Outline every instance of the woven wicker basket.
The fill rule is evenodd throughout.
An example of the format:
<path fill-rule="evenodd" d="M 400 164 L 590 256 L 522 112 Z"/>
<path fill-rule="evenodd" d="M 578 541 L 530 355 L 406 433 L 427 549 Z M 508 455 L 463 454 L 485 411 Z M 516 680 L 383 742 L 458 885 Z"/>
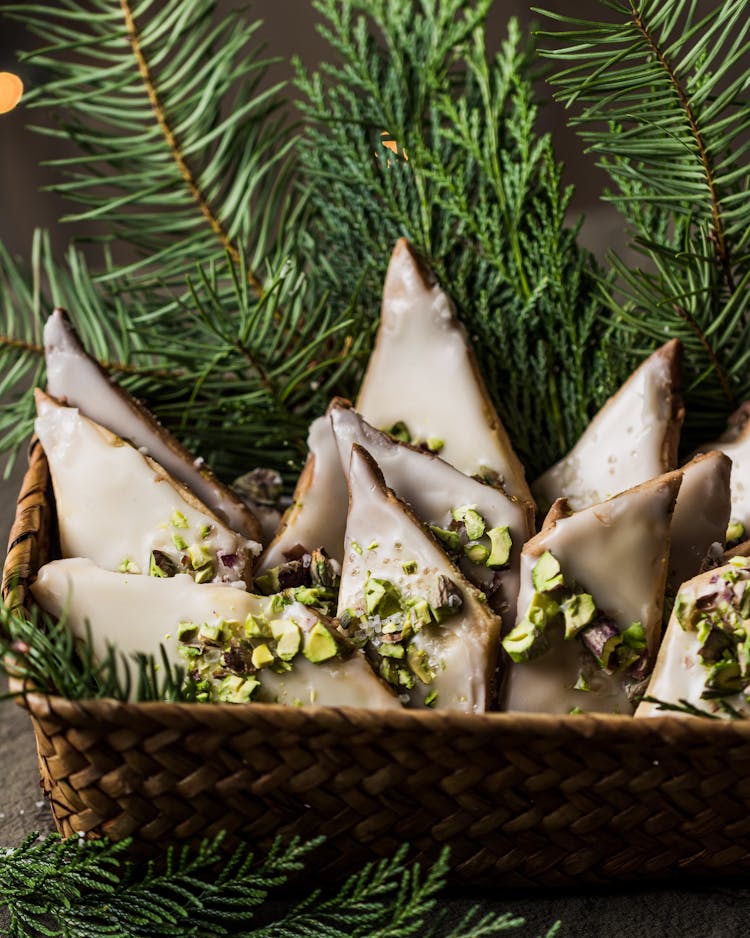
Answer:
<path fill-rule="evenodd" d="M 36 733 L 42 783 L 61 833 L 134 839 L 135 849 L 143 854 L 170 842 L 189 842 L 225 829 L 233 840 L 248 840 L 262 850 L 278 835 L 327 836 L 319 857 L 321 874 L 336 876 L 367 860 L 390 854 L 397 843 L 408 840 L 422 860 L 433 861 L 444 844 L 451 846 L 454 880 L 477 885 L 567 885 L 686 874 L 740 873 L 750 869 L 750 722 L 719 722 L 668 717 L 638 721 L 622 717 L 491 714 L 476 716 L 446 713 L 319 708 L 299 709 L 272 705 L 124 704 L 109 700 L 75 702 L 32 694 L 24 699 Z M 7 606 L 26 609 L 29 583 L 50 552 L 54 519 L 46 459 L 35 441 L 21 492 L 1 586 Z"/>

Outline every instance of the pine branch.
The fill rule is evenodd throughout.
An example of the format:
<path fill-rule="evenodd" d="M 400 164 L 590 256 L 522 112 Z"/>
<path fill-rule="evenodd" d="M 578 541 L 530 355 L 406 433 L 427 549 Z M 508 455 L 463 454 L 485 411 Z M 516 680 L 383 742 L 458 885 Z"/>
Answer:
<path fill-rule="evenodd" d="M 557 66 L 551 80 L 560 99 L 574 112 L 571 121 L 616 185 L 609 197 L 627 219 L 636 247 L 647 259 L 646 270 L 633 270 L 615 257 L 614 267 L 619 276 L 617 288 L 608 290 L 608 301 L 624 331 L 618 342 L 648 349 L 674 335 L 686 345 L 686 450 L 720 432 L 728 411 L 750 394 L 750 382 L 745 363 L 750 350 L 747 234 L 750 223 L 748 144 L 750 125 L 747 90 L 750 79 L 750 24 L 748 0 L 726 0 L 700 18 L 693 0 L 601 0 L 614 16 L 608 21 L 582 21 L 546 12 L 559 28 L 545 35 L 546 53 Z"/>
<path fill-rule="evenodd" d="M 388 256 L 397 235 L 406 235 L 427 258 L 443 288 L 451 295 L 472 338 L 496 405 L 530 474 L 543 469 L 570 447 L 619 378 L 610 359 L 594 260 L 576 245 L 576 231 L 564 223 L 572 192 L 563 186 L 549 138 L 535 134 L 537 111 L 533 90 L 533 50 L 526 45 L 514 20 L 499 56 L 488 58 L 484 28 L 490 3 L 425 2 L 416 6 L 405 0 L 321 0 L 316 5 L 324 20 L 323 34 L 342 64 L 324 66 L 312 76 L 297 68 L 308 129 L 302 145 L 305 189 L 313 209 L 307 244 L 309 251 L 334 260 L 318 269 L 335 309 L 351 303 L 351 283 L 359 283 L 356 305 L 373 329 Z"/>
<path fill-rule="evenodd" d="M 173 0 L 161 5 L 120 0 L 119 9 L 107 0 L 67 0 L 53 5 L 8 4 L 3 12 L 23 22 L 45 44 L 22 57 L 49 77 L 26 97 L 27 105 L 53 113 L 58 125 L 37 127 L 41 132 L 76 142 L 82 154 L 50 161 L 67 179 L 50 187 L 83 207 L 67 219 L 83 224 L 102 221 L 107 228 L 106 240 L 136 249 L 139 258 L 103 276 L 115 279 L 119 290 L 125 277 L 131 289 L 152 286 L 155 274 L 161 283 L 182 285 L 186 270 L 197 260 L 247 257 L 246 273 L 256 291 L 262 290 L 260 270 L 277 249 L 276 236 L 296 215 L 289 187 L 295 131 L 282 114 L 283 82 L 266 87 L 270 65 L 259 48 L 251 48 L 260 23 L 248 23 L 237 13 L 217 20 L 214 0 Z"/>
<path fill-rule="evenodd" d="M 448 869 L 447 851 L 423 877 L 418 865 L 407 864 L 407 848 L 352 875 L 335 894 L 327 895 L 315 888 L 295 906 L 258 928 L 250 924 L 264 913 L 268 899 L 276 899 L 289 877 L 304 870 L 322 839 L 303 843 L 297 839 L 284 847 L 278 840 L 265 857 L 259 861 L 247 846 L 241 846 L 227 859 L 221 848 L 223 836 L 204 841 L 194 850 L 168 848 L 159 860 L 141 866 L 123 862 L 130 842 L 61 840 L 57 834 L 42 840 L 33 834 L 18 848 L 0 853 L 0 903 L 10 911 L 11 927 L 7 938 L 31 938 L 39 934 L 69 938 L 181 938 L 234 935 L 238 938 L 327 938 L 436 938 L 443 915 L 434 915 Z M 442 938 L 487 938 L 521 927 L 525 920 L 505 914 L 480 914 L 475 908 Z M 552 938 L 558 928 L 554 925 L 546 938 Z"/>

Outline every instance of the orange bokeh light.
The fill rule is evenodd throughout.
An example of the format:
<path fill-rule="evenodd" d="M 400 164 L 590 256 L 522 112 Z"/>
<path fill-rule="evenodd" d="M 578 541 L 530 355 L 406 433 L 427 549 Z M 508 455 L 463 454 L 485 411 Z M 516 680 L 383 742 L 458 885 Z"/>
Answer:
<path fill-rule="evenodd" d="M 23 83 L 20 77 L 10 72 L 0 72 L 0 114 L 8 113 L 14 109 L 21 99 L 24 90 Z"/>

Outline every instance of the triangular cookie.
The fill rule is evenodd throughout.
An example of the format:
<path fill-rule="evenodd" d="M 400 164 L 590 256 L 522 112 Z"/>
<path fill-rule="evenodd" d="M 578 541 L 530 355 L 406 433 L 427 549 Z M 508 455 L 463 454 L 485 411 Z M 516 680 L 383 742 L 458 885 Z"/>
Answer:
<path fill-rule="evenodd" d="M 224 585 L 199 585 L 183 574 L 166 581 L 105 571 L 86 559 L 56 560 L 42 567 L 32 589 L 36 601 L 50 613 L 65 620 L 76 635 L 84 637 L 89 624 L 95 655 L 101 660 L 111 643 L 128 659 L 139 652 L 160 659 L 160 644 L 173 664 L 182 664 L 199 682 L 200 699 L 239 703 L 254 701 L 299 705 L 366 706 L 376 708 L 401 707 L 397 697 L 378 679 L 360 652 L 341 640 L 324 619 L 302 603 L 278 604 L 273 598 L 256 596 Z"/>
<path fill-rule="evenodd" d="M 284 563 L 301 553 L 309 553 L 318 548 L 323 548 L 331 558 L 340 563 L 342 559 L 348 502 L 348 491 L 329 417 L 326 415 L 317 419 L 311 424 L 308 439 L 309 456 L 297 483 L 290 508 L 286 512 L 272 541 L 259 559 L 258 572 L 263 573 Z"/>
<path fill-rule="evenodd" d="M 479 712 L 488 708 L 493 696 L 500 620 L 490 612 L 484 598 L 447 557 L 432 534 L 416 518 L 409 507 L 388 490 L 375 463 L 366 451 L 354 444 L 349 474 L 350 502 L 339 602 L 338 618 L 349 639 L 365 648 L 375 667 L 408 702 L 437 708 Z"/>
<path fill-rule="evenodd" d="M 529 505 L 505 494 L 502 489 L 465 475 L 433 453 L 396 440 L 372 427 L 344 401 L 336 400 L 329 411 L 343 466 L 348 469 L 353 444 L 357 443 L 371 455 L 383 473 L 385 484 L 410 506 L 420 521 L 431 526 L 444 548 L 459 565 L 464 575 L 484 592 L 492 609 L 500 614 L 507 625 L 514 621 L 521 547 L 533 532 L 534 514 Z"/>
<path fill-rule="evenodd" d="M 509 669 L 504 706 L 510 710 L 565 713 L 575 711 L 632 713 L 627 688 L 644 677 L 656 651 L 660 632 L 670 533 L 670 521 L 682 476 L 677 471 L 642 484 L 602 503 L 558 519 L 529 541 L 523 549 L 517 625 L 501 642 L 515 664 Z"/>
<path fill-rule="evenodd" d="M 49 462 L 55 496 L 61 547 L 64 557 L 87 557 L 106 569 L 164 577 L 187 572 L 200 583 L 224 581 L 248 584 L 254 558 L 261 546 L 233 532 L 188 489 L 170 476 L 161 466 L 105 428 L 81 415 L 76 408 L 63 406 L 37 388 L 36 395 L 38 417 L 34 426 Z"/>
<path fill-rule="evenodd" d="M 402 238 L 396 243 L 385 280 L 380 327 L 355 408 L 377 429 L 389 430 L 398 424 L 413 442 L 426 442 L 436 449 L 445 460 L 469 475 L 497 476 L 508 493 L 522 500 L 531 500 L 523 469 L 490 399 L 464 331 L 449 299 L 422 264 L 407 241 Z"/>
<path fill-rule="evenodd" d="M 750 704 L 746 695 L 750 692 L 750 635 L 747 629 L 750 612 L 750 559 L 736 557 L 724 566 L 708 571 L 688 581 L 680 588 L 650 681 L 644 695 L 672 705 L 688 705 L 708 713 L 730 716 L 729 707 L 750 716 Z M 636 717 L 661 716 L 666 712 L 655 703 L 643 700 L 636 712 Z"/>
<path fill-rule="evenodd" d="M 139 402 L 113 381 L 96 360 L 87 354 L 64 311 L 56 308 L 45 325 L 44 337 L 48 392 L 55 398 L 79 409 L 81 413 L 146 452 L 175 478 L 189 487 L 201 501 L 238 533 L 251 540 L 260 541 L 262 534 L 258 520 L 248 506 L 230 489 L 219 481 L 207 466 L 192 454 Z"/>
<path fill-rule="evenodd" d="M 542 506 L 550 506 L 557 498 L 566 497 L 574 511 L 597 503 L 677 467 L 677 452 L 684 411 L 679 391 L 682 347 L 678 340 L 672 340 L 650 355 L 596 415 L 571 451 L 537 480 L 531 488 Z"/>

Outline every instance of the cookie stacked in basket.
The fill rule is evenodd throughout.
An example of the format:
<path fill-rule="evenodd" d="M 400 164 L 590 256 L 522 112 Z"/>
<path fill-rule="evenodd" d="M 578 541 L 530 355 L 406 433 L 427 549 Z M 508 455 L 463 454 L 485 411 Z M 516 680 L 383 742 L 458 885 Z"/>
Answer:
<path fill-rule="evenodd" d="M 223 485 L 86 355 L 64 314 L 56 310 L 45 328 L 49 394 L 38 392 L 37 434 L 47 454 L 54 486 L 62 558 L 43 566 L 32 589 L 37 602 L 91 641 L 98 656 L 112 643 L 125 655 L 152 655 L 184 668 L 197 700 L 449 709 L 477 712 L 493 708 L 561 713 L 590 712 L 632 713 L 647 687 L 659 651 L 666 608 L 675 607 L 651 693 L 721 712 L 741 705 L 750 676 L 744 621 L 745 560 L 736 556 L 722 569 L 703 571 L 723 564 L 726 536 L 740 541 L 750 514 L 742 483 L 744 422 L 715 446 L 678 469 L 677 454 L 682 418 L 679 342 L 668 343 L 649 357 L 599 413 L 571 452 L 533 485 L 536 501 L 486 390 L 467 339 L 446 295 L 403 239 L 396 245 L 387 276 L 380 329 L 355 408 L 338 398 L 310 428 L 308 459 L 284 518 Z M 700 574 L 716 587 L 710 603 L 690 579 Z M 692 631 L 691 657 L 668 650 Z M 536 506 L 548 509 L 540 531 L 535 533 Z"/>

